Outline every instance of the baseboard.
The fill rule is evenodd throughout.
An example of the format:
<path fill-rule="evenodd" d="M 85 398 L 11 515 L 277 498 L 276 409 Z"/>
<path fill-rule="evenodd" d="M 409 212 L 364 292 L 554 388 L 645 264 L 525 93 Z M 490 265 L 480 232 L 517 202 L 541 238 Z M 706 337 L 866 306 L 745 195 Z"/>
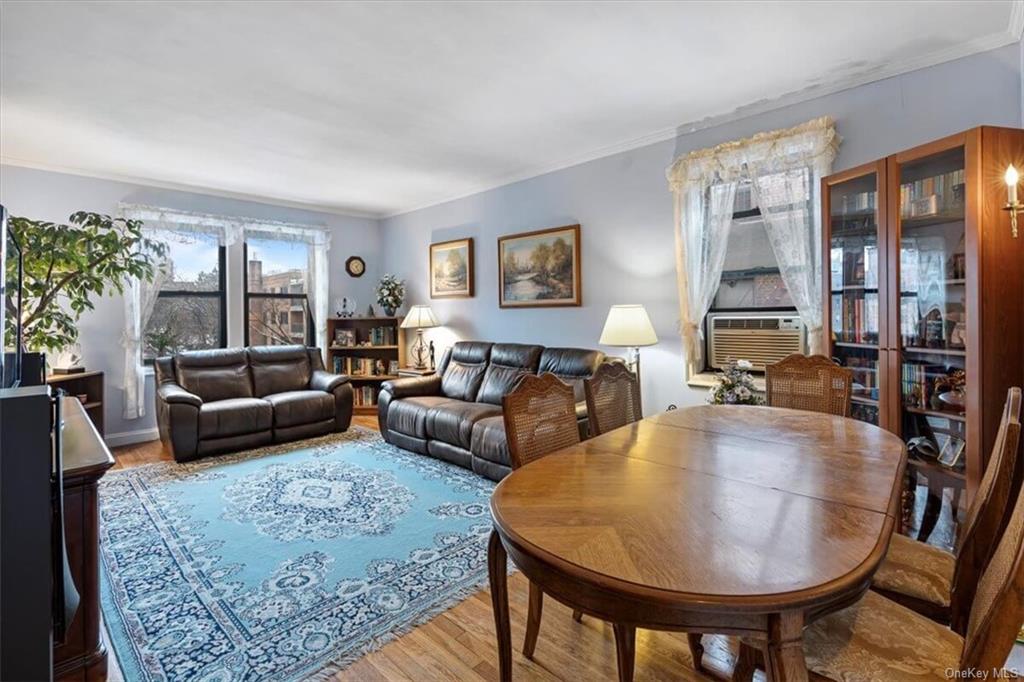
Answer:
<path fill-rule="evenodd" d="M 104 439 L 108 447 L 117 447 L 158 440 L 159 436 L 158 428 L 147 429 L 107 434 Z"/>

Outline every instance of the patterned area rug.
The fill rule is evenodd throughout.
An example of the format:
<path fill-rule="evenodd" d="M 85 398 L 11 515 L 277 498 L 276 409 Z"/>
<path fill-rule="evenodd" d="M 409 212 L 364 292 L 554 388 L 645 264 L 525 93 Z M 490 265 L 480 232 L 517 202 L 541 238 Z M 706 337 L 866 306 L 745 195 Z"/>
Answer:
<path fill-rule="evenodd" d="M 396 636 L 433 617 L 487 584 L 486 548 L 490 525 L 488 502 L 494 483 L 466 470 L 389 446 L 375 432 L 354 428 L 345 434 L 182 464 L 163 463 L 108 473 L 100 487 L 103 612 L 115 651 L 127 680 L 292 680 L 327 677 Z"/>

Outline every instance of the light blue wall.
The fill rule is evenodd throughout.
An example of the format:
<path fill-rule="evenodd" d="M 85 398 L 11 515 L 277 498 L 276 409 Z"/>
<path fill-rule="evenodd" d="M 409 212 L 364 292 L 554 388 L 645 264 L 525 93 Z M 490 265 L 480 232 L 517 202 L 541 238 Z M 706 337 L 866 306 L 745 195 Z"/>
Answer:
<path fill-rule="evenodd" d="M 190 211 L 319 225 L 331 229 L 332 243 L 329 259 L 330 287 L 330 305 L 343 296 L 355 296 L 362 308 L 369 304 L 378 270 L 380 245 L 377 220 L 329 214 L 187 192 L 168 190 L 86 177 L 8 166 L 0 166 L 0 202 L 14 215 L 65 223 L 70 214 L 78 210 L 115 214 L 119 202 L 147 204 Z M 155 421 L 152 408 L 152 379 L 147 385 L 147 415 L 137 420 L 123 420 L 123 398 L 124 352 L 120 341 L 124 327 L 124 301 L 119 295 L 95 300 L 96 310 L 86 313 L 80 321 L 80 341 L 86 367 L 106 372 L 105 422 L 108 439 L 114 445 L 133 439 L 155 437 Z M 361 255 L 367 263 L 367 273 L 360 279 L 350 278 L 344 271 L 344 262 L 350 255 Z M 240 246 L 237 260 L 229 259 L 229 291 L 240 292 L 242 283 L 242 272 L 230 264 L 240 262 Z M 241 320 L 237 312 L 229 323 L 229 343 L 241 345 Z M 228 311 L 242 310 L 240 302 Z"/>
<path fill-rule="evenodd" d="M 430 332 L 440 345 L 459 338 L 595 347 L 609 306 L 616 303 L 642 303 L 647 307 L 662 342 L 643 351 L 645 411 L 661 411 L 670 403 L 684 404 L 702 401 L 704 393 L 684 385 L 684 359 L 678 333 L 678 309 L 673 255 L 672 206 L 663 172 L 677 154 L 764 131 L 791 126 L 824 114 L 834 117 L 844 141 L 834 169 L 849 168 L 919 144 L 981 124 L 1017 126 L 1021 123 L 1021 47 L 1014 45 L 687 134 L 672 140 L 640 148 L 382 221 L 383 269 L 408 279 L 410 303 L 431 303 L 446 329 Z M 582 224 L 583 307 L 577 308 L 510 310 L 497 308 L 496 240 L 499 235 L 575 223 Z M 468 300 L 428 300 L 427 255 L 430 242 L 472 236 L 476 242 L 476 297 Z"/>

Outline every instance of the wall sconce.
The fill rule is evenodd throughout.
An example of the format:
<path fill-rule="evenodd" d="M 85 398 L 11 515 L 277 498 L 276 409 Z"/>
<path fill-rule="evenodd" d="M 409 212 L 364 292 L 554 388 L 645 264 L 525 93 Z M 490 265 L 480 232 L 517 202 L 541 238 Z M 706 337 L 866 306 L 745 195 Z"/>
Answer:
<path fill-rule="evenodd" d="M 1008 200 L 1003 209 L 1010 213 L 1012 237 L 1018 238 L 1017 214 L 1024 210 L 1024 205 L 1018 200 L 1017 187 L 1019 180 L 1019 174 L 1016 168 L 1011 163 L 1006 170 L 1004 177 L 1007 186 L 1008 196 Z"/>

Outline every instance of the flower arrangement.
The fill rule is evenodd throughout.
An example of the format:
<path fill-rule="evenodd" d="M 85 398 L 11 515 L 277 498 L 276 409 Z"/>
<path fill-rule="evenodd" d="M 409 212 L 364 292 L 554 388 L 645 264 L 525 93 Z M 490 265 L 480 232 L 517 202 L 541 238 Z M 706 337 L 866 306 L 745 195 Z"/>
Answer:
<path fill-rule="evenodd" d="M 399 307 L 400 308 L 405 298 L 406 292 L 405 282 L 390 274 L 385 274 L 378 283 L 376 290 L 377 303 L 383 308 L 386 316 L 393 316 Z"/>
<path fill-rule="evenodd" d="M 721 373 L 717 375 L 720 384 L 710 390 L 707 400 L 708 404 L 723 405 L 764 405 L 764 399 L 757 393 L 753 379 L 749 374 L 752 364 L 744 360 L 738 361 L 731 361 Z"/>

